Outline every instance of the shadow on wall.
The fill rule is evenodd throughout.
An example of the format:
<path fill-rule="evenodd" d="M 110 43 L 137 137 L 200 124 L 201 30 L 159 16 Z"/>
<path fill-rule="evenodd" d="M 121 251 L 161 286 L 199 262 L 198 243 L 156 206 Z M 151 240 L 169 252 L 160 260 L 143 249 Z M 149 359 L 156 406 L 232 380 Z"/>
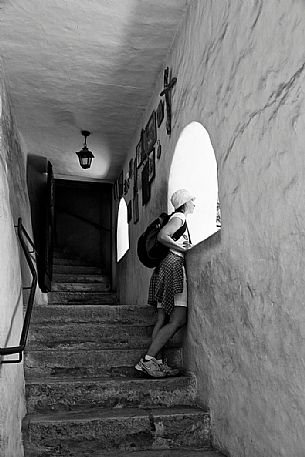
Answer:
<path fill-rule="evenodd" d="M 23 295 L 21 287 L 19 293 L 19 294 L 14 307 L 9 326 L 6 338 L 4 342 L 3 348 L 4 348 L 8 347 L 9 343 L 11 346 L 18 346 L 19 344 L 22 329 L 20 327 L 20 336 L 18 337 L 18 341 L 12 341 L 10 344 L 10 340 L 12 333 L 13 329 L 15 320 L 17 313 L 20 308 L 20 304 L 22 303 Z M 1 363 L 0 366 L 0 374 L 3 366 Z M 5 360 L 9 360 L 8 356 L 5 356 Z M 12 356 L 15 357 L 15 355 Z M 23 326 L 23 321 L 22 324 Z"/>
<path fill-rule="evenodd" d="M 188 216 L 188 224 L 193 244 L 197 244 L 210 236 L 219 229 L 220 208 L 218 202 L 218 193 L 217 164 L 214 152 L 208 132 L 199 122 L 193 122 L 184 128 L 178 140 L 173 157 L 169 176 L 168 195 L 168 211 L 172 212 L 172 207 L 170 202 L 170 198 L 173 192 L 180 188 L 187 188 L 190 192 L 196 196 L 196 205 L 194 213 Z"/>
<path fill-rule="evenodd" d="M 27 181 L 29 197 L 31 209 L 31 217 L 34 243 L 38 253 L 43 253 L 45 245 L 46 210 L 47 187 L 48 171 L 48 159 L 44 157 L 35 155 L 29 155 L 27 161 Z M 41 278 L 40 280 L 40 288 L 41 286 Z"/>

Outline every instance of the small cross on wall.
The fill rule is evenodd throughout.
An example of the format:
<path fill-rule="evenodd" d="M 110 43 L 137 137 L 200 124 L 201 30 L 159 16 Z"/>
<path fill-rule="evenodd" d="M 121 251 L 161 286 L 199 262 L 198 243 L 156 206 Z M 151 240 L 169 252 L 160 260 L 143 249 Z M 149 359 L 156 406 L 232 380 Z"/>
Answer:
<path fill-rule="evenodd" d="M 169 77 L 169 68 L 167 67 L 164 71 L 164 89 L 161 91 L 160 96 L 166 95 L 165 96 L 165 97 L 167 116 L 166 126 L 167 134 L 170 135 L 171 133 L 171 91 L 177 82 L 177 78 L 175 77 L 171 79 Z"/>

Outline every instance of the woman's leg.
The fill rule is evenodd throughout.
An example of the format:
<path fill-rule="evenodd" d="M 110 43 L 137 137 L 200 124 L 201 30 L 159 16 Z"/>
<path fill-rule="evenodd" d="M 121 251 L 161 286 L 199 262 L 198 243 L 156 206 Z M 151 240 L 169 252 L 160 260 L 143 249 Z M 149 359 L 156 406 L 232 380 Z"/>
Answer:
<path fill-rule="evenodd" d="M 162 328 L 166 320 L 166 314 L 163 309 L 164 308 L 158 308 L 157 310 L 158 314 L 157 316 L 157 320 L 154 327 L 152 334 L 152 340 L 150 341 L 153 341 L 161 328 Z M 155 358 L 158 360 L 162 360 L 162 356 L 161 352 L 157 354 Z"/>
<path fill-rule="evenodd" d="M 165 312 L 164 312 L 163 308 L 158 308 L 157 311 L 157 320 L 153 329 L 152 336 L 152 341 L 153 341 L 159 331 L 164 324 L 166 316 Z"/>
<path fill-rule="evenodd" d="M 178 306 L 173 309 L 171 314 L 169 323 L 160 328 L 160 329 L 154 338 L 146 354 L 152 357 L 155 357 L 174 333 L 186 323 L 187 309 L 186 307 Z"/>

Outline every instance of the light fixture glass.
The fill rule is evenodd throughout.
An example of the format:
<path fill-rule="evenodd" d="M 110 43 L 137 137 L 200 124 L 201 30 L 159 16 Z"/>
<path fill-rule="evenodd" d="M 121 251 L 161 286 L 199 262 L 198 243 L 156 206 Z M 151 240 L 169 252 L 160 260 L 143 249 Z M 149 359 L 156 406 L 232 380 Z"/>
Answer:
<path fill-rule="evenodd" d="M 90 150 L 88 149 L 86 141 L 87 137 L 90 135 L 90 131 L 82 130 L 81 132 L 85 139 L 83 147 L 80 151 L 76 152 L 77 156 L 78 156 L 80 165 L 83 169 L 87 169 L 90 168 L 92 162 L 92 158 L 94 158 L 94 156 Z"/>

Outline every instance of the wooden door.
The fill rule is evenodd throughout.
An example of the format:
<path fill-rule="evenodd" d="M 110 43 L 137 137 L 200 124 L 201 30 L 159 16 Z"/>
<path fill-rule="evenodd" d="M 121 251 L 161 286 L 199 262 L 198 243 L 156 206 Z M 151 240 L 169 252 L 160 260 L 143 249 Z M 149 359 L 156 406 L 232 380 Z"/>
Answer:
<path fill-rule="evenodd" d="M 41 278 L 41 282 L 40 286 L 43 292 L 49 292 L 51 289 L 53 262 L 54 233 L 54 204 L 55 200 L 54 195 L 54 179 L 52 165 L 49 161 L 48 163 L 47 180 L 46 187 L 45 210 L 45 221 L 44 240 L 44 244 L 42 252 L 42 258 L 40 264 Z"/>

